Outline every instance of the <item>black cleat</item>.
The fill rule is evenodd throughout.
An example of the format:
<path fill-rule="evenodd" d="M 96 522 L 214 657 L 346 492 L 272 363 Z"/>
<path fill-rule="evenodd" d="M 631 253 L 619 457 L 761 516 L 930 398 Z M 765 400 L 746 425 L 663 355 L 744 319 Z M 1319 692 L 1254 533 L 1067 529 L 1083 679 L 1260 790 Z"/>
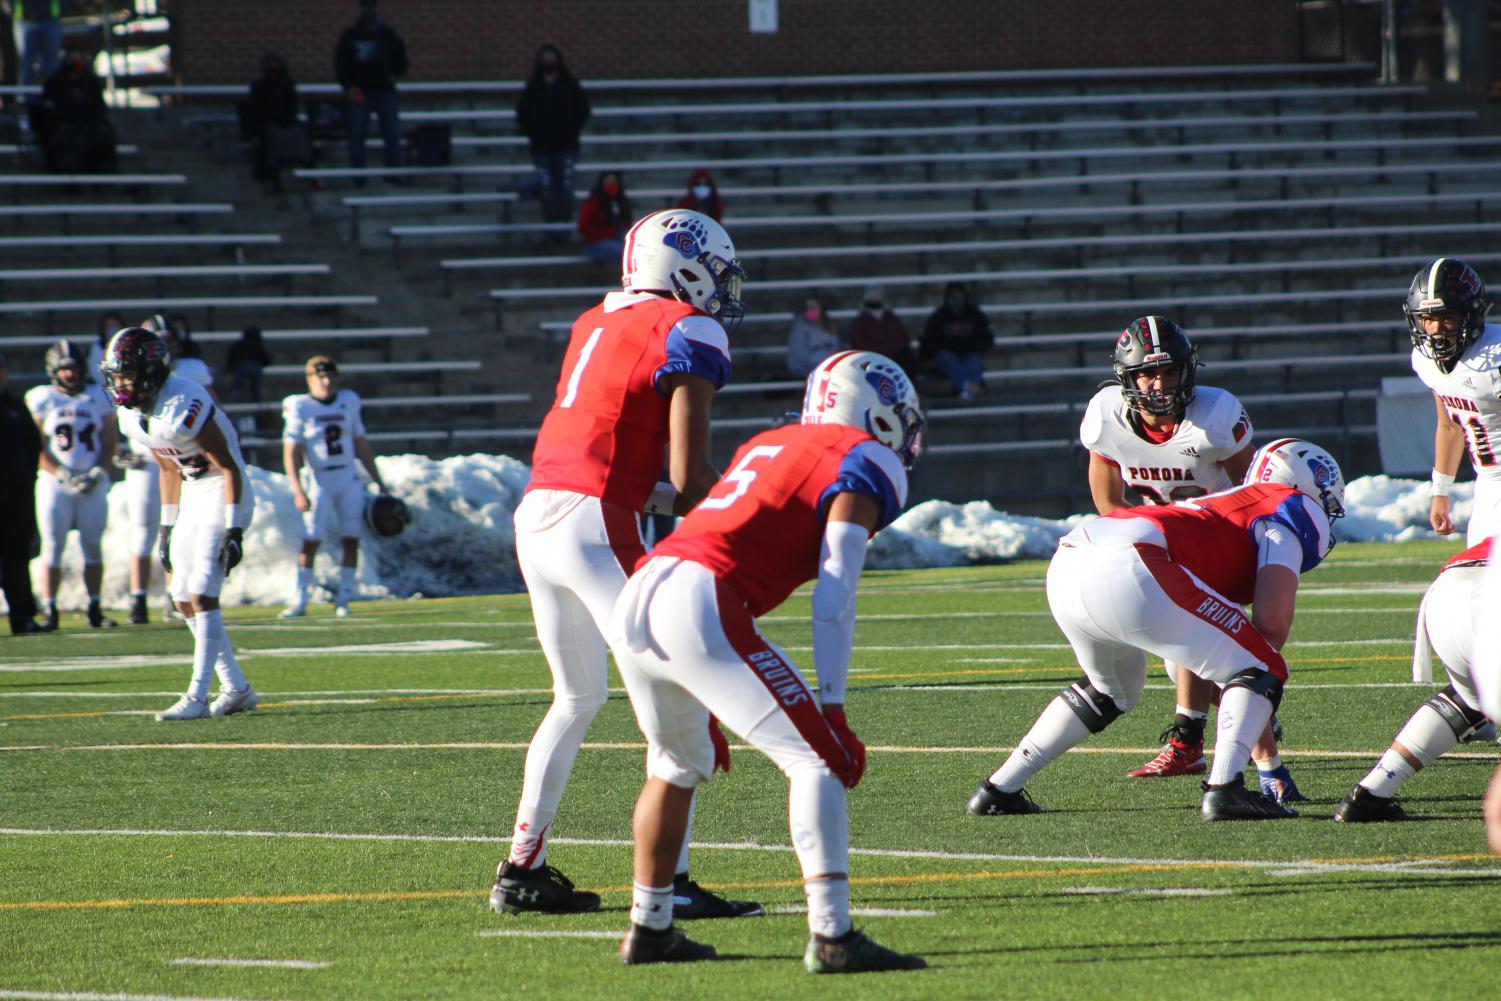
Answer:
<path fill-rule="evenodd" d="M 1333 816 L 1334 821 L 1345 823 L 1360 823 L 1404 820 L 1409 818 L 1394 797 L 1377 796 L 1361 785 L 1357 785 L 1340 803 Z"/>
<path fill-rule="evenodd" d="M 688 920 L 749 917 L 764 915 L 764 909 L 759 902 L 729 900 L 703 888 L 683 873 L 674 876 L 672 916 L 674 920 Z"/>
<path fill-rule="evenodd" d="M 87 621 L 89 626 L 96 629 L 103 628 L 117 628 L 117 623 L 113 620 L 104 616 L 101 608 L 97 602 L 91 602 L 87 610 Z"/>
<path fill-rule="evenodd" d="M 1238 775 L 1231 782 L 1218 786 L 1212 786 L 1208 783 L 1203 783 L 1204 795 L 1202 805 L 1203 818 L 1210 821 L 1239 820 L 1264 820 L 1289 818 L 1298 816 L 1297 811 L 1258 791 L 1252 791 L 1245 788 L 1243 775 Z"/>
<path fill-rule="evenodd" d="M 524 912 L 555 913 L 579 913 L 597 911 L 600 905 L 600 897 L 596 893 L 576 890 L 570 880 L 553 867 L 545 865 L 535 869 L 524 869 L 507 861 L 501 862 L 490 896 L 490 907 L 498 914 L 512 914 Z"/>
<path fill-rule="evenodd" d="M 881 946 L 859 931 L 853 929 L 840 939 L 827 939 L 815 934 L 810 938 L 804 957 L 805 970 L 813 974 L 876 972 L 896 970 L 913 970 L 926 968 L 926 962 L 920 956 L 900 953 Z"/>
<path fill-rule="evenodd" d="M 138 595 L 133 597 L 129 614 L 129 625 L 142 625 L 149 623 L 149 614 L 145 595 Z"/>
<path fill-rule="evenodd" d="M 970 815 L 978 816 L 1035 814 L 1042 812 L 1042 808 L 1031 799 L 1024 789 L 1013 792 L 1004 792 L 992 784 L 989 780 L 985 780 L 970 799 L 967 808 Z"/>
<path fill-rule="evenodd" d="M 710 960 L 717 958 L 717 951 L 711 946 L 695 942 L 671 926 L 664 930 L 656 931 L 633 923 L 621 942 L 620 959 L 623 964 L 629 965 Z"/>
<path fill-rule="evenodd" d="M 50 633 L 58 630 L 58 614 L 55 606 L 51 608 L 44 608 L 40 613 L 41 618 L 40 625 L 40 631 Z"/>

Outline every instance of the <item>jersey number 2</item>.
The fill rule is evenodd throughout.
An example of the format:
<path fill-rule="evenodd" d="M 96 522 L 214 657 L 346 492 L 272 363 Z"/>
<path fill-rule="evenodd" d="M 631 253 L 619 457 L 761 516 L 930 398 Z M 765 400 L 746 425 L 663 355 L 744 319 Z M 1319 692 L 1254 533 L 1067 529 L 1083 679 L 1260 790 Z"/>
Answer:
<path fill-rule="evenodd" d="M 751 464 L 762 459 L 769 460 L 775 458 L 784 447 L 763 445 L 750 449 L 738 464 L 722 477 L 722 483 L 733 484 L 733 490 L 724 496 L 707 498 L 700 503 L 699 507 L 708 510 L 721 510 L 727 508 L 747 492 L 758 475 L 756 471 L 750 469 Z"/>

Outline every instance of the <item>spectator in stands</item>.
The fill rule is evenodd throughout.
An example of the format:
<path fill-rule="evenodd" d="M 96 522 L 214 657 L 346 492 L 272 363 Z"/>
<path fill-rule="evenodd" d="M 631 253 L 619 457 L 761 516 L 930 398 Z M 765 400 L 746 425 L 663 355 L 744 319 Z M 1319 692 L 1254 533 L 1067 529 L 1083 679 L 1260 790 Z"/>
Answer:
<path fill-rule="evenodd" d="M 591 105 L 580 83 L 568 70 L 557 47 L 546 43 L 536 53 L 533 70 L 516 105 L 517 129 L 528 138 L 530 154 L 537 171 L 535 182 L 544 220 L 552 222 L 565 222 L 574 215 L 574 169 L 579 156 L 580 135 L 591 114 Z"/>
<path fill-rule="evenodd" d="M 61 0 L 14 0 L 4 5 L 12 16 L 16 54 L 18 65 L 17 83 L 26 87 L 48 80 L 58 69 L 62 47 Z"/>
<path fill-rule="evenodd" d="M 803 380 L 825 359 L 839 350 L 841 346 L 835 323 L 829 313 L 825 299 L 817 295 L 810 295 L 806 300 L 802 311 L 796 315 L 788 336 L 786 363 L 790 374 Z"/>
<path fill-rule="evenodd" d="M 931 361 L 949 380 L 956 395 L 963 400 L 972 400 L 983 394 L 983 368 L 984 354 L 993 344 L 993 336 L 988 319 L 980 309 L 971 302 L 967 286 L 961 282 L 951 282 L 945 287 L 944 302 L 929 317 L 919 345 L 922 361 Z"/>
<path fill-rule="evenodd" d="M 110 172 L 116 168 L 116 133 L 108 118 L 103 83 L 92 68 L 88 54 L 80 50 L 69 50 L 65 61 L 44 83 L 41 101 L 36 105 L 33 125 L 49 172 L 65 174 L 80 174 Z"/>
<path fill-rule="evenodd" d="M 718 222 L 722 221 L 723 203 L 714 180 L 710 172 L 701 168 L 691 173 L 685 194 L 678 202 L 676 207 L 697 211 L 708 216 Z"/>
<path fill-rule="evenodd" d="M 204 388 L 215 402 L 219 399 L 213 388 L 214 378 L 212 371 L 206 363 L 201 360 L 196 342 L 192 340 L 185 318 L 176 313 L 169 319 L 161 314 L 153 314 L 141 322 L 142 327 L 160 336 L 168 351 L 168 362 L 171 374 L 185 378 Z"/>
<path fill-rule="evenodd" d="M 87 371 L 88 381 L 96 383 L 100 381 L 99 363 L 102 361 L 104 348 L 112 334 L 125 326 L 122 315 L 116 311 L 109 311 L 102 315 L 98 322 L 96 332 L 96 343 L 90 345 L 88 352 Z"/>
<path fill-rule="evenodd" d="M 285 60 L 278 54 L 269 52 L 262 56 L 260 76 L 250 84 L 249 99 L 245 107 L 247 135 L 253 142 L 253 175 L 263 186 L 267 193 L 281 193 L 280 171 L 286 164 L 308 164 L 313 160 L 310 137 L 298 119 L 298 96 L 295 82 L 290 75 Z"/>
<path fill-rule="evenodd" d="M 369 119 L 372 112 L 378 117 L 384 148 L 384 165 L 391 169 L 402 164 L 396 80 L 407 72 L 407 50 L 401 37 L 378 16 L 376 0 L 359 0 L 361 13 L 356 22 L 341 34 L 335 52 L 336 76 L 347 97 L 349 106 L 348 143 L 350 166 L 364 168 Z M 363 178 L 355 180 L 358 187 L 363 185 Z"/>
<path fill-rule="evenodd" d="M 910 378 L 915 379 L 918 366 L 907 329 L 898 316 L 886 306 L 883 291 L 880 287 L 871 287 L 865 291 L 859 312 L 852 322 L 849 332 L 851 349 L 880 353 L 898 363 Z"/>
<path fill-rule="evenodd" d="M 260 402 L 262 373 L 265 366 L 271 364 L 271 357 L 264 345 L 261 328 L 255 325 L 249 325 L 244 328 L 240 337 L 229 349 L 226 362 L 233 379 L 231 393 L 236 397 L 248 402 Z"/>
<path fill-rule="evenodd" d="M 26 405 L 8 389 L 8 361 L 0 351 L 0 507 L 6 514 L 0 521 L 0 582 L 8 607 L 11 634 L 33 633 L 43 631 L 33 618 L 37 609 L 30 581 L 29 565 L 36 544 L 35 485 L 41 445 L 37 428 Z"/>
<path fill-rule="evenodd" d="M 577 226 L 585 245 L 585 252 L 591 261 L 608 264 L 619 260 L 623 252 L 625 235 L 634 222 L 631 204 L 620 175 L 612 171 L 606 171 L 600 175 L 579 213 Z"/>
<path fill-rule="evenodd" d="M 174 351 L 174 358 L 184 358 L 199 359 L 203 356 L 199 344 L 193 339 L 189 322 L 184 314 L 178 313 L 172 313 L 167 316 L 168 332 L 175 341 L 177 346 Z"/>

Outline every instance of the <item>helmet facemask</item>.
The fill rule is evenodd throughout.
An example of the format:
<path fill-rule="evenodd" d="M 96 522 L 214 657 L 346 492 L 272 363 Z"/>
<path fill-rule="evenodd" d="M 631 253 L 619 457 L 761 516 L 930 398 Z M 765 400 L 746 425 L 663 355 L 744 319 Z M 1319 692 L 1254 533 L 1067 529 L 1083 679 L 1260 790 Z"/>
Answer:
<path fill-rule="evenodd" d="M 671 276 L 675 298 L 692 305 L 696 305 L 717 319 L 728 333 L 733 333 L 745 315 L 745 307 L 739 295 L 746 272 L 738 261 L 726 259 L 706 250 L 696 259 L 712 284 L 712 290 L 702 302 L 695 302 L 695 285 L 703 285 L 703 278 L 685 269 L 680 269 Z"/>
<path fill-rule="evenodd" d="M 1194 398 L 1198 352 L 1183 330 L 1165 317 L 1149 316 L 1134 320 L 1118 338 L 1113 358 L 1113 369 L 1123 397 L 1128 406 L 1142 414 L 1161 417 L 1181 415 Z M 1142 390 L 1137 383 L 1137 376 L 1174 366 L 1179 368 L 1179 380 L 1175 387 L 1154 393 Z"/>
<path fill-rule="evenodd" d="M 914 467 L 923 449 L 925 420 L 915 390 L 906 374 L 895 362 L 875 352 L 845 351 L 829 357 L 811 373 L 807 382 L 802 419 L 803 424 L 839 424 L 863 430 L 894 451 L 908 471 Z"/>
<path fill-rule="evenodd" d="M 1418 273 L 1411 284 L 1403 309 L 1408 324 L 1413 345 L 1419 353 L 1431 359 L 1446 374 L 1452 371 L 1466 352 L 1481 336 L 1491 304 L 1485 297 L 1483 284 L 1474 270 L 1461 260 L 1440 258 Z M 1424 329 L 1423 318 L 1439 319 L 1439 329 L 1431 334 Z"/>
<path fill-rule="evenodd" d="M 105 391 L 113 405 L 141 412 L 149 411 L 154 405 L 167 377 L 166 350 L 161 338 L 151 331 L 141 328 L 126 328 L 116 333 L 107 345 L 100 366 Z"/>

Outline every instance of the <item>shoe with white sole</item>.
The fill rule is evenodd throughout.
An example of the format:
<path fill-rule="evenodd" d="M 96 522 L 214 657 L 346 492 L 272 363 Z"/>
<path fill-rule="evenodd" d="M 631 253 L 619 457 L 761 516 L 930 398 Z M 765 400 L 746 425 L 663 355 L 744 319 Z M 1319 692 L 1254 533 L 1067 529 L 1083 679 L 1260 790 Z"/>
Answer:
<path fill-rule="evenodd" d="M 337 604 L 334 609 L 334 615 L 339 618 L 345 618 L 350 616 L 350 610 L 347 604 Z"/>
<path fill-rule="evenodd" d="M 210 706 L 206 701 L 194 698 L 185 694 L 166 711 L 156 714 L 155 718 L 158 722 L 188 720 L 210 717 Z"/>
<path fill-rule="evenodd" d="M 293 605 L 284 609 L 279 613 L 278 617 L 282 619 L 288 619 L 304 617 L 306 614 L 305 606 L 299 605 Z"/>
<path fill-rule="evenodd" d="M 222 690 L 209 707 L 210 714 L 217 718 L 254 709 L 258 703 L 258 694 L 248 685 L 244 690 Z"/>

